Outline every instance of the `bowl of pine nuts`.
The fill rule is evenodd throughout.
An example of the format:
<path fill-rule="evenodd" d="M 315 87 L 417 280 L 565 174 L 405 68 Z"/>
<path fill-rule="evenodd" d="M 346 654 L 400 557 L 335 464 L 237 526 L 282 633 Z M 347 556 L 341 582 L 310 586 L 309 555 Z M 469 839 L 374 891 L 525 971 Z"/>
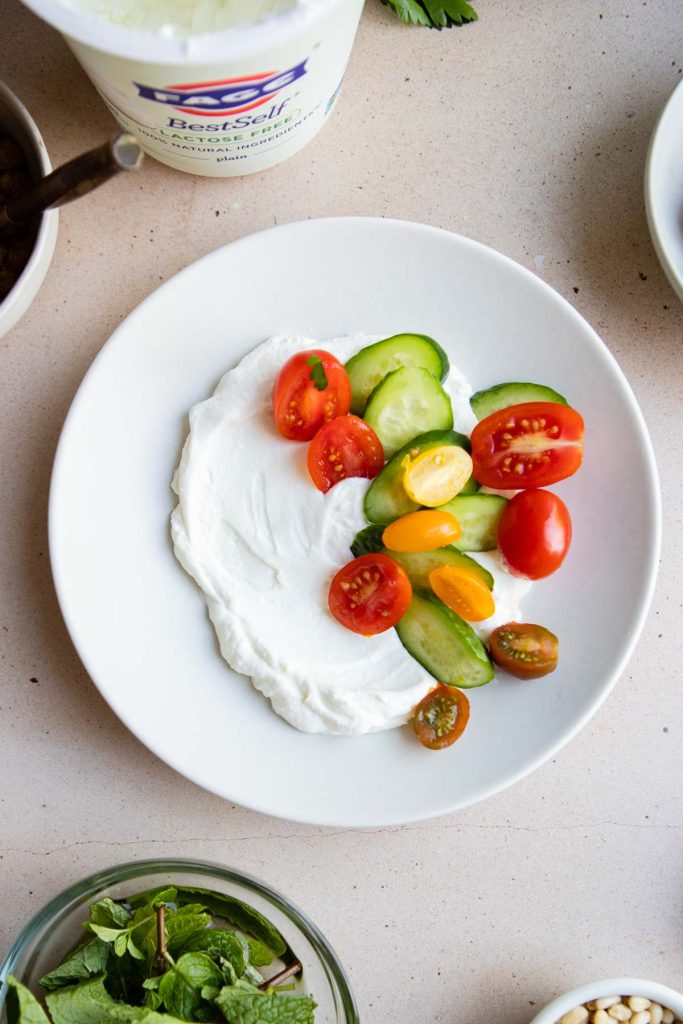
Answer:
<path fill-rule="evenodd" d="M 580 986 L 558 997 L 544 1007 L 529 1024 L 683 1024 L 683 994 L 658 983 L 639 979 L 626 977 L 593 982 Z"/>

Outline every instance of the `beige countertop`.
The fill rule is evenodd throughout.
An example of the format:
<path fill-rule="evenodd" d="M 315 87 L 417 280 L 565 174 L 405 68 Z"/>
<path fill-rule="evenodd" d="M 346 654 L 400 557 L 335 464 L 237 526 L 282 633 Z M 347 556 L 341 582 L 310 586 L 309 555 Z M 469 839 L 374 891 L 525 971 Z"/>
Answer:
<path fill-rule="evenodd" d="M 377 0 L 368 0 L 339 105 L 325 130 L 301 154 L 266 174 L 226 181 L 192 178 L 151 161 L 139 179 L 115 183 L 62 212 L 56 254 L 45 284 L 27 316 L 0 344 L 2 405 L 0 569 L 3 593 L 0 700 L 3 760 L 0 788 L 0 951 L 30 915 L 67 883 L 114 862 L 160 855 L 201 857 L 241 867 L 271 882 L 305 908 L 327 935 L 347 966 L 364 1021 L 474 1021 L 483 1024 L 524 1024 L 549 997 L 584 980 L 630 973 L 683 989 L 680 869 L 683 862 L 681 664 L 683 311 L 655 258 L 644 215 L 642 181 L 647 144 L 657 114 L 681 76 L 683 31 L 679 0 L 479 0 L 480 22 L 465 29 L 439 33 L 402 26 Z M 658 587 L 642 636 L 618 687 L 582 733 L 552 761 L 504 793 L 457 814 L 413 826 L 356 831 L 298 826 L 242 810 L 195 787 L 153 756 L 121 725 L 87 677 L 65 633 L 47 563 L 46 508 L 51 464 L 63 419 L 82 376 L 113 328 L 159 283 L 202 254 L 259 228 L 302 218 L 347 214 L 390 216 L 439 225 L 487 243 L 531 269 L 571 301 L 599 332 L 626 374 L 645 413 L 657 455 L 663 489 L 664 543 Z M 1 0 L 0 74 L 28 105 L 43 132 L 54 164 L 100 141 L 113 127 L 109 115 L 61 39 L 13 0 Z"/>

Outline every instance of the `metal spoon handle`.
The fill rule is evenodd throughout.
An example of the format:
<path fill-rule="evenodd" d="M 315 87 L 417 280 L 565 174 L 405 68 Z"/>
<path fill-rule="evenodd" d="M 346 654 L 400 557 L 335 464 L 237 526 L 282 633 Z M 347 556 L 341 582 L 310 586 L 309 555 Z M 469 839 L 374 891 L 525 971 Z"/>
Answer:
<path fill-rule="evenodd" d="M 35 186 L 22 195 L 8 201 L 4 211 L 0 211 L 0 227 L 7 225 L 25 225 L 43 211 L 67 203 L 88 193 L 121 171 L 138 170 L 143 158 L 143 152 L 135 137 L 127 133 L 118 133 L 105 143 L 71 160 L 37 182 Z"/>

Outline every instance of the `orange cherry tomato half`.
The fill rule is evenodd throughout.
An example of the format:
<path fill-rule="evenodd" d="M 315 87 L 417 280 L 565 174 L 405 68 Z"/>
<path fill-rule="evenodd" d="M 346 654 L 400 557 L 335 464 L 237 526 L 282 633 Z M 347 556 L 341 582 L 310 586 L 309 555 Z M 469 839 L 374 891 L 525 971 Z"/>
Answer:
<path fill-rule="evenodd" d="M 499 521 L 497 531 L 498 546 L 506 566 L 512 574 L 530 579 L 538 579 L 550 575 L 562 564 L 570 545 L 572 533 L 571 519 L 567 508 L 560 498 L 552 492 L 540 489 L 533 489 L 519 492 L 506 504 Z"/>
<path fill-rule="evenodd" d="M 406 612 L 412 597 L 412 586 L 404 569 L 386 555 L 379 553 L 362 555 L 346 565 L 336 574 L 331 584 L 328 597 L 329 608 L 337 620 L 348 629 L 366 636 L 379 634 L 394 626 Z"/>
<path fill-rule="evenodd" d="M 546 486 L 570 476 L 579 468 L 582 460 L 584 425 L 581 415 L 571 407 L 549 402 L 533 402 L 514 405 L 498 411 L 480 421 L 474 429 L 471 438 L 474 477 L 480 484 L 501 489 L 517 489 Z"/>
<path fill-rule="evenodd" d="M 383 542 L 386 548 L 401 552 L 417 552 L 435 550 L 452 543 L 461 536 L 461 528 L 457 519 L 449 513 L 432 509 L 414 512 L 401 517 L 386 527 L 383 533 Z"/>
<path fill-rule="evenodd" d="M 512 622 L 499 627 L 493 631 L 489 639 L 490 652 L 494 662 L 509 673 L 521 679 L 540 678 L 556 669 L 558 658 L 558 638 L 544 627 L 533 624 Z"/>
<path fill-rule="evenodd" d="M 472 570 L 453 565 L 444 565 L 429 572 L 429 582 L 436 596 L 453 611 L 467 621 L 474 622 L 482 621 L 494 614 L 495 606 L 493 596 L 485 582 Z"/>
<path fill-rule="evenodd" d="M 307 459 L 308 469 L 315 486 L 325 493 L 338 482 L 349 477 L 374 478 L 384 466 L 384 451 L 380 440 L 370 426 L 361 419 L 353 415 L 343 415 L 325 423 L 318 431 L 309 445 Z"/>
<path fill-rule="evenodd" d="M 462 690 L 439 683 L 436 688 L 430 691 L 415 709 L 413 720 L 413 725 L 416 736 L 425 747 L 433 750 L 442 749 L 451 745 L 462 735 L 469 719 L 470 711 L 469 701 Z"/>
<path fill-rule="evenodd" d="M 300 441 L 310 440 L 324 423 L 348 412 L 351 402 L 351 389 L 348 377 L 342 364 L 328 352 L 314 349 L 298 353 L 290 358 L 281 369 L 274 383 L 272 395 L 273 412 L 278 432 L 287 438 Z"/>

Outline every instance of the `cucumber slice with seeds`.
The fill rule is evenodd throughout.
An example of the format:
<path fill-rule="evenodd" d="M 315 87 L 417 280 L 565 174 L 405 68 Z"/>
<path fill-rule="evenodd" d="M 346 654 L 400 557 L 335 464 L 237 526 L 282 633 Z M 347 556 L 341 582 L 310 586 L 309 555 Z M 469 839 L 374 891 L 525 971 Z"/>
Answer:
<path fill-rule="evenodd" d="M 534 383 L 522 383 L 508 382 L 475 393 L 470 400 L 471 408 L 480 421 L 495 412 L 513 405 L 531 402 L 549 402 L 567 405 L 566 399 L 552 388 Z"/>
<path fill-rule="evenodd" d="M 476 493 L 464 496 L 461 492 L 448 502 L 440 506 L 438 510 L 449 512 L 460 522 L 462 534 L 453 545 L 462 551 L 471 551 L 476 552 L 494 550 L 497 546 L 497 532 L 498 522 L 508 499 L 500 495 Z"/>
<path fill-rule="evenodd" d="M 450 430 L 446 431 L 436 430 L 421 434 L 413 439 L 396 453 L 373 481 L 366 494 L 364 504 L 364 512 L 370 522 L 387 525 L 399 517 L 416 511 L 420 506 L 409 498 L 403 486 L 403 458 L 410 453 L 419 454 L 431 448 L 443 445 L 456 445 L 470 452 L 470 441 L 465 435 Z M 472 485 L 469 481 L 460 493 L 464 492 Z"/>
<path fill-rule="evenodd" d="M 365 554 L 380 552 L 389 556 L 405 569 L 413 588 L 423 590 L 430 590 L 429 575 L 431 571 L 444 565 L 456 565 L 470 570 L 476 573 L 491 591 L 494 586 L 494 579 L 491 573 L 482 566 L 477 561 L 461 551 L 454 545 L 448 545 L 435 550 L 423 552 L 398 552 L 386 549 L 382 542 L 383 526 L 371 525 L 360 531 L 353 540 L 350 549 L 355 558 Z"/>
<path fill-rule="evenodd" d="M 490 682 L 494 675 L 494 667 L 483 644 L 470 625 L 432 594 L 420 591 L 415 591 L 409 608 L 395 628 L 403 646 L 434 678 L 443 683 L 461 688 L 470 688 L 480 686 Z"/>
<path fill-rule="evenodd" d="M 404 366 L 387 374 L 372 392 L 365 409 L 363 419 L 371 426 L 382 442 L 387 459 L 391 458 L 396 452 L 418 434 L 433 430 L 450 431 L 453 426 L 453 414 L 450 399 L 434 376 L 422 367 Z"/>
<path fill-rule="evenodd" d="M 351 413 L 361 416 L 371 393 L 387 374 L 403 366 L 416 366 L 424 368 L 440 381 L 444 380 L 448 374 L 449 364 L 447 355 L 438 343 L 426 336 L 415 334 L 398 334 L 365 347 L 346 362 L 345 369 L 350 381 L 352 392 Z"/>
<path fill-rule="evenodd" d="M 383 549 L 381 550 L 404 568 L 414 589 L 419 590 L 431 591 L 429 580 L 429 573 L 433 570 L 445 565 L 453 565 L 470 570 L 478 575 L 490 590 L 494 589 L 494 580 L 492 574 L 472 558 L 457 549 L 455 545 L 450 545 L 439 549 L 423 552 L 399 552 Z"/>

